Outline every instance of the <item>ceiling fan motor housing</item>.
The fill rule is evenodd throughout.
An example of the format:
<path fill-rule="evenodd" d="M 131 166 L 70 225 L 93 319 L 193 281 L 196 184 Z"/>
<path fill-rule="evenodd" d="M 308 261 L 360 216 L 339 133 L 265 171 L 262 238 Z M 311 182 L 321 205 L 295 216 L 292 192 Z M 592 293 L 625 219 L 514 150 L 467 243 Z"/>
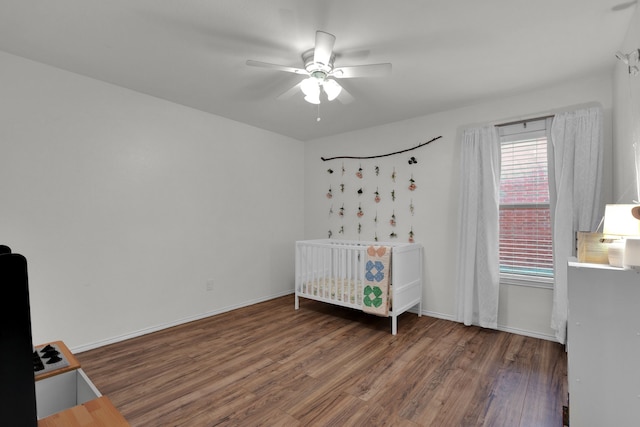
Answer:
<path fill-rule="evenodd" d="M 311 77 L 313 77 L 319 80 L 325 80 L 328 75 L 330 74 L 333 69 L 335 57 L 334 53 L 331 54 L 328 64 L 324 64 L 319 62 L 314 62 L 314 48 L 306 51 L 301 55 L 305 65 L 305 68 Z"/>

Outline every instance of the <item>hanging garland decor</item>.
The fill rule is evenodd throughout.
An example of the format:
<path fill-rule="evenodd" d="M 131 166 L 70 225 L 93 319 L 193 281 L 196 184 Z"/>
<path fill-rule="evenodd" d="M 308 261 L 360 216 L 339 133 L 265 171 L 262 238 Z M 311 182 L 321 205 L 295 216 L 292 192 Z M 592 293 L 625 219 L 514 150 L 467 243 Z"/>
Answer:
<path fill-rule="evenodd" d="M 441 138 L 440 136 L 412 148 L 378 156 L 360 157 L 342 157 L 322 158 L 323 161 L 337 159 L 363 159 L 346 165 L 344 160 L 340 167 L 324 168 L 329 179 L 324 194 L 328 211 L 327 219 L 328 223 L 327 234 L 330 239 L 340 236 L 346 236 L 347 232 L 356 234 L 359 241 L 363 234 L 372 234 L 375 242 L 383 234 L 390 239 L 396 239 L 402 236 L 411 243 L 415 242 L 413 218 L 416 214 L 415 198 L 411 197 L 422 185 L 418 184 L 419 177 L 411 173 L 418 164 L 416 157 L 408 155 L 408 162 L 399 167 L 398 163 L 387 163 L 381 164 L 376 161 L 370 163 L 366 160 L 403 153 L 419 148 Z M 382 215 L 378 222 L 378 213 Z M 408 222 L 405 213 L 409 215 Z"/>
<path fill-rule="evenodd" d="M 353 156 L 339 156 L 327 158 L 321 157 L 322 161 L 327 161 L 337 159 L 368 159 L 385 157 L 406 152 L 411 151 L 426 145 L 442 137 L 443 136 L 438 136 L 426 142 L 420 144 L 415 147 L 381 155 L 367 156 L 363 157 Z M 415 162 L 415 158 L 412 158 L 414 161 L 409 164 Z M 344 165 L 343 167 L 343 175 L 344 173 Z M 358 171 L 361 172 L 361 169 Z"/>

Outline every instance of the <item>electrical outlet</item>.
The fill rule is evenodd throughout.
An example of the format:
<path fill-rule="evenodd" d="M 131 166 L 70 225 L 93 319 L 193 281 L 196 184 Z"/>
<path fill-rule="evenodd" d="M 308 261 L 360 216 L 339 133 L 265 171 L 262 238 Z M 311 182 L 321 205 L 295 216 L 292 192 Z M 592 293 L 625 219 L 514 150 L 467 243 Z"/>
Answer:
<path fill-rule="evenodd" d="M 206 290 L 209 291 L 213 291 L 214 289 L 214 281 L 212 280 L 208 280 L 206 283 Z"/>

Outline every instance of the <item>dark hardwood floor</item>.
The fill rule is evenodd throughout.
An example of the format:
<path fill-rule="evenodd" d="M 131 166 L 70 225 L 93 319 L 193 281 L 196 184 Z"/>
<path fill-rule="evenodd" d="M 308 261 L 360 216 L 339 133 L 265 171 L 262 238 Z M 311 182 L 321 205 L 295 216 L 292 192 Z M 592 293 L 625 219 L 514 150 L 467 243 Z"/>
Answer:
<path fill-rule="evenodd" d="M 567 404 L 566 352 L 559 343 L 474 327 L 465 327 L 459 323 L 406 313 L 399 318 L 398 335 L 390 335 L 390 320 L 304 299 L 297 312 L 291 295 L 78 354 L 82 367 L 101 392 L 108 396 L 132 426 L 186 426 L 193 427 L 223 425 L 258 426 L 476 426 L 532 427 L 562 426 L 562 406 Z"/>

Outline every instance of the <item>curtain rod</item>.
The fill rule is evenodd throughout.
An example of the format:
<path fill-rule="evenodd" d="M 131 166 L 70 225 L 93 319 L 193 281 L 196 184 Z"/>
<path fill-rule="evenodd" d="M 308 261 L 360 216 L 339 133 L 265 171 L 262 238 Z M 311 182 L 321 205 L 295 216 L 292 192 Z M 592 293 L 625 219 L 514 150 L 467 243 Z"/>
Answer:
<path fill-rule="evenodd" d="M 502 127 L 512 125 L 525 123 L 539 120 L 543 120 L 548 118 L 552 118 L 556 115 L 552 114 L 551 115 L 547 115 L 545 116 L 527 119 L 513 121 L 494 125 L 496 127 Z"/>

